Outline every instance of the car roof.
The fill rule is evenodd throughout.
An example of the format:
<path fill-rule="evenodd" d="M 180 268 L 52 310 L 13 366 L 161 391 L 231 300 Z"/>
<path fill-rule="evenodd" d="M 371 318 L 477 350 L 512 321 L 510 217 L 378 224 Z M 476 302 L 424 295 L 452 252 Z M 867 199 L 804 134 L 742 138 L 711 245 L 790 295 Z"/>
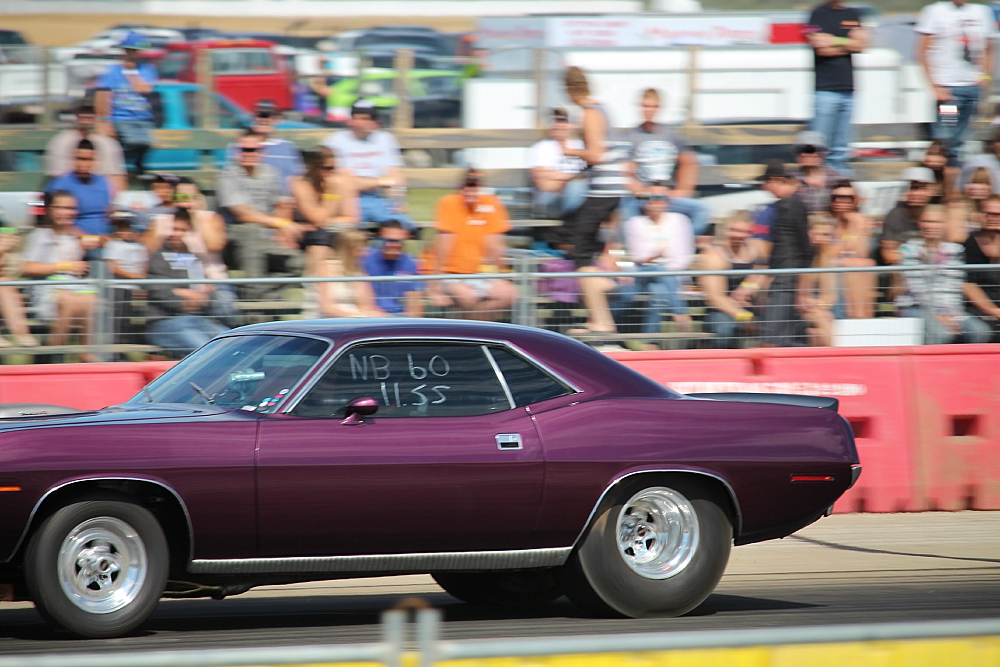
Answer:
<path fill-rule="evenodd" d="M 507 342 L 543 364 L 572 385 L 594 397 L 611 395 L 652 397 L 677 396 L 671 390 L 584 344 L 561 334 L 543 329 L 511 324 L 428 318 L 352 318 L 263 323 L 244 326 L 223 335 L 285 334 L 313 336 L 329 340 L 338 348 L 359 341 L 389 341 L 393 339 L 426 338 L 440 341 L 458 339 Z"/>
<path fill-rule="evenodd" d="M 167 50 L 182 50 L 187 51 L 199 49 L 251 48 L 273 48 L 277 43 L 253 38 L 236 38 L 228 38 L 210 39 L 173 43 L 166 46 Z"/>

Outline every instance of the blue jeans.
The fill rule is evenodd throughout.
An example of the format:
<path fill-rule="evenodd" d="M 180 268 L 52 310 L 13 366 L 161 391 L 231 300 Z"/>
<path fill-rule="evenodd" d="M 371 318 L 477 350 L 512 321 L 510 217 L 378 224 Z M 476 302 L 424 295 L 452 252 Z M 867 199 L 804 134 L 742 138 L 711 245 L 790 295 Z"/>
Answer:
<path fill-rule="evenodd" d="M 681 214 L 690 219 L 695 236 L 701 236 L 705 235 L 711 222 L 711 208 L 701 200 L 690 198 L 676 198 L 669 201 L 669 211 Z M 623 221 L 642 214 L 642 206 L 640 200 L 634 197 L 623 197 L 618 209 Z"/>
<path fill-rule="evenodd" d="M 989 343 L 992 337 L 991 326 L 980 318 L 969 315 L 960 316 L 958 323 L 959 333 L 954 333 L 943 325 L 919 305 L 903 309 L 901 314 L 906 317 L 923 318 L 925 334 L 924 344 L 933 345 L 959 343 Z"/>
<path fill-rule="evenodd" d="M 848 172 L 849 143 L 852 137 L 852 126 L 851 122 L 854 100 L 852 92 L 825 91 L 816 91 L 814 117 L 809 129 L 823 134 L 830 152 L 825 160 L 829 165 L 842 172 Z"/>
<path fill-rule="evenodd" d="M 179 315 L 155 321 L 147 328 L 147 336 L 151 343 L 165 349 L 184 354 L 189 354 L 203 345 L 216 336 L 228 330 L 228 328 L 210 319 L 194 315 Z"/>
<path fill-rule="evenodd" d="M 716 338 L 712 340 L 712 346 L 717 349 L 734 348 L 739 347 L 739 335 L 741 332 L 741 323 L 737 322 L 733 317 L 725 313 L 714 310 L 710 310 L 705 317 L 703 326 L 705 331 L 709 333 L 715 334 Z"/>
<path fill-rule="evenodd" d="M 946 147 L 949 166 L 958 166 L 957 154 L 960 148 L 967 138 L 969 123 L 977 108 L 980 91 L 979 86 L 955 86 L 947 88 L 953 98 L 953 102 L 958 108 L 957 118 L 953 122 L 943 123 L 939 113 L 932 129 L 933 138 L 944 140 Z"/>
<path fill-rule="evenodd" d="M 666 312 L 673 314 L 687 314 L 688 310 L 686 304 L 679 294 L 680 280 L 678 276 L 661 276 L 637 279 L 637 288 L 639 293 L 645 293 L 649 295 L 649 302 L 644 314 L 643 333 L 659 333 L 661 313 Z M 645 265 L 639 267 L 639 271 L 660 271 L 664 268 L 659 265 Z"/>
<path fill-rule="evenodd" d="M 405 213 L 393 211 L 395 202 L 374 192 L 361 192 L 359 198 L 360 210 L 362 223 L 372 223 L 376 226 L 390 219 L 399 220 L 411 233 L 415 231 L 416 227 L 409 216 Z"/>
<path fill-rule="evenodd" d="M 589 186 L 588 181 L 581 179 L 574 179 L 566 183 L 562 190 L 554 192 L 535 191 L 533 199 L 532 209 L 533 215 L 546 219 L 560 219 L 566 214 L 578 209 L 586 199 Z"/>

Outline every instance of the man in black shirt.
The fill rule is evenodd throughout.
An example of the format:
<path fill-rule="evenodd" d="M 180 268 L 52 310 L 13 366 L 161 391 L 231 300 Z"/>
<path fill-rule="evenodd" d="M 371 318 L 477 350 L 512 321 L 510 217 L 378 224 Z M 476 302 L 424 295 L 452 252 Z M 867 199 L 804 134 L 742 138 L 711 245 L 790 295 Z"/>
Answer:
<path fill-rule="evenodd" d="M 848 146 L 851 136 L 851 121 L 854 88 L 852 54 L 861 52 L 866 47 L 867 33 L 862 28 L 859 15 L 856 10 L 841 4 L 840 0 L 832 0 L 814 9 L 808 21 L 807 30 L 808 40 L 814 51 L 815 63 L 815 111 L 810 130 L 821 132 L 827 138 L 830 151 L 827 161 L 833 167 L 842 172 L 847 170 Z"/>
<path fill-rule="evenodd" d="M 773 269 L 793 269 L 810 267 L 813 257 L 813 251 L 808 234 L 808 209 L 796 193 L 799 183 L 794 177 L 788 174 L 780 160 L 768 161 L 764 174 L 758 179 L 769 184 L 769 190 L 779 199 L 775 204 L 776 217 L 771 230 L 772 249 L 768 266 Z M 793 274 L 782 274 L 774 277 L 768 290 L 768 304 L 765 317 L 764 343 L 774 346 L 789 346 L 803 343 L 806 339 L 802 320 L 797 316 L 796 305 L 800 276 Z"/>
<path fill-rule="evenodd" d="M 909 183 L 907 194 L 885 217 L 879 239 L 880 263 L 884 265 L 896 265 L 900 263 L 899 246 L 918 233 L 917 221 L 924 207 L 928 204 L 931 192 L 929 188 L 935 181 L 933 171 L 924 167 L 909 167 L 902 172 L 900 179 Z"/>

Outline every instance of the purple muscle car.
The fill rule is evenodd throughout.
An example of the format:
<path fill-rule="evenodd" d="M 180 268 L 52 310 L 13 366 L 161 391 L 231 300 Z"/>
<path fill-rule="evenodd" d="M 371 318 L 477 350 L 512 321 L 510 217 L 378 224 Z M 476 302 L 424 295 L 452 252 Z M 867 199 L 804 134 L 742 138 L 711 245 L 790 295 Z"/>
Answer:
<path fill-rule="evenodd" d="M 515 326 L 443 320 L 340 320 L 255 325 L 228 332 L 189 356 L 123 405 L 77 414 L 38 413 L 21 408 L 0 423 L 0 583 L 13 598 L 31 600 L 51 623 L 85 637 L 118 637 L 139 627 L 163 596 L 232 595 L 257 585 L 407 573 L 431 573 L 444 589 L 461 600 L 479 604 L 540 604 L 564 595 L 594 614 L 632 617 L 682 614 L 698 606 L 713 590 L 725 570 L 731 546 L 786 536 L 823 516 L 861 473 L 852 433 L 830 398 L 723 395 L 697 398 L 678 394 L 578 342 L 551 332 Z"/>

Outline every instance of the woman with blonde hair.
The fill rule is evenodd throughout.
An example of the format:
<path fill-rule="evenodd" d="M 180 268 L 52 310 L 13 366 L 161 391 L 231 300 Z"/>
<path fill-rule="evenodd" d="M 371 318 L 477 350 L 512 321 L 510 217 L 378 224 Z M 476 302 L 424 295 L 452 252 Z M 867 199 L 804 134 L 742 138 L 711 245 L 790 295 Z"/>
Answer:
<path fill-rule="evenodd" d="M 306 306 L 303 311 L 306 318 L 365 317 L 376 317 L 384 314 L 375 305 L 374 293 L 369 283 L 364 281 L 342 282 L 333 280 L 328 282 L 306 283 Z M 363 265 L 363 258 L 367 248 L 367 233 L 354 229 L 349 229 L 337 234 L 334 253 L 334 257 L 319 260 L 316 265 L 316 277 L 334 279 L 339 278 L 364 276 Z"/>
<path fill-rule="evenodd" d="M 946 218 L 946 241 L 956 243 L 963 243 L 969 234 L 981 229 L 985 221 L 985 217 L 982 208 L 983 204 L 993 193 L 994 186 L 989 170 L 984 167 L 978 167 L 973 172 L 969 180 L 962 189 L 962 194 L 955 197 L 949 202 Z"/>
<path fill-rule="evenodd" d="M 806 330 L 810 338 L 810 344 L 816 346 L 830 346 L 832 342 L 833 322 L 835 318 L 833 309 L 837 301 L 837 283 L 835 274 L 826 273 L 802 274 L 799 282 L 798 309 L 807 326 Z M 808 215 L 808 235 L 815 254 L 811 268 L 825 268 L 838 265 L 845 242 L 837 238 L 837 219 L 824 211 Z"/>
<path fill-rule="evenodd" d="M 830 258 L 837 266 L 852 267 L 875 267 L 875 260 L 870 257 L 872 246 L 871 234 L 872 224 L 869 218 L 859 211 L 859 197 L 850 180 L 843 180 L 836 183 L 831 192 L 829 213 L 832 219 L 837 250 L 836 256 Z M 847 273 L 840 276 L 842 284 L 841 297 L 837 302 L 837 316 L 855 319 L 873 318 L 877 277 L 875 273 Z"/>

